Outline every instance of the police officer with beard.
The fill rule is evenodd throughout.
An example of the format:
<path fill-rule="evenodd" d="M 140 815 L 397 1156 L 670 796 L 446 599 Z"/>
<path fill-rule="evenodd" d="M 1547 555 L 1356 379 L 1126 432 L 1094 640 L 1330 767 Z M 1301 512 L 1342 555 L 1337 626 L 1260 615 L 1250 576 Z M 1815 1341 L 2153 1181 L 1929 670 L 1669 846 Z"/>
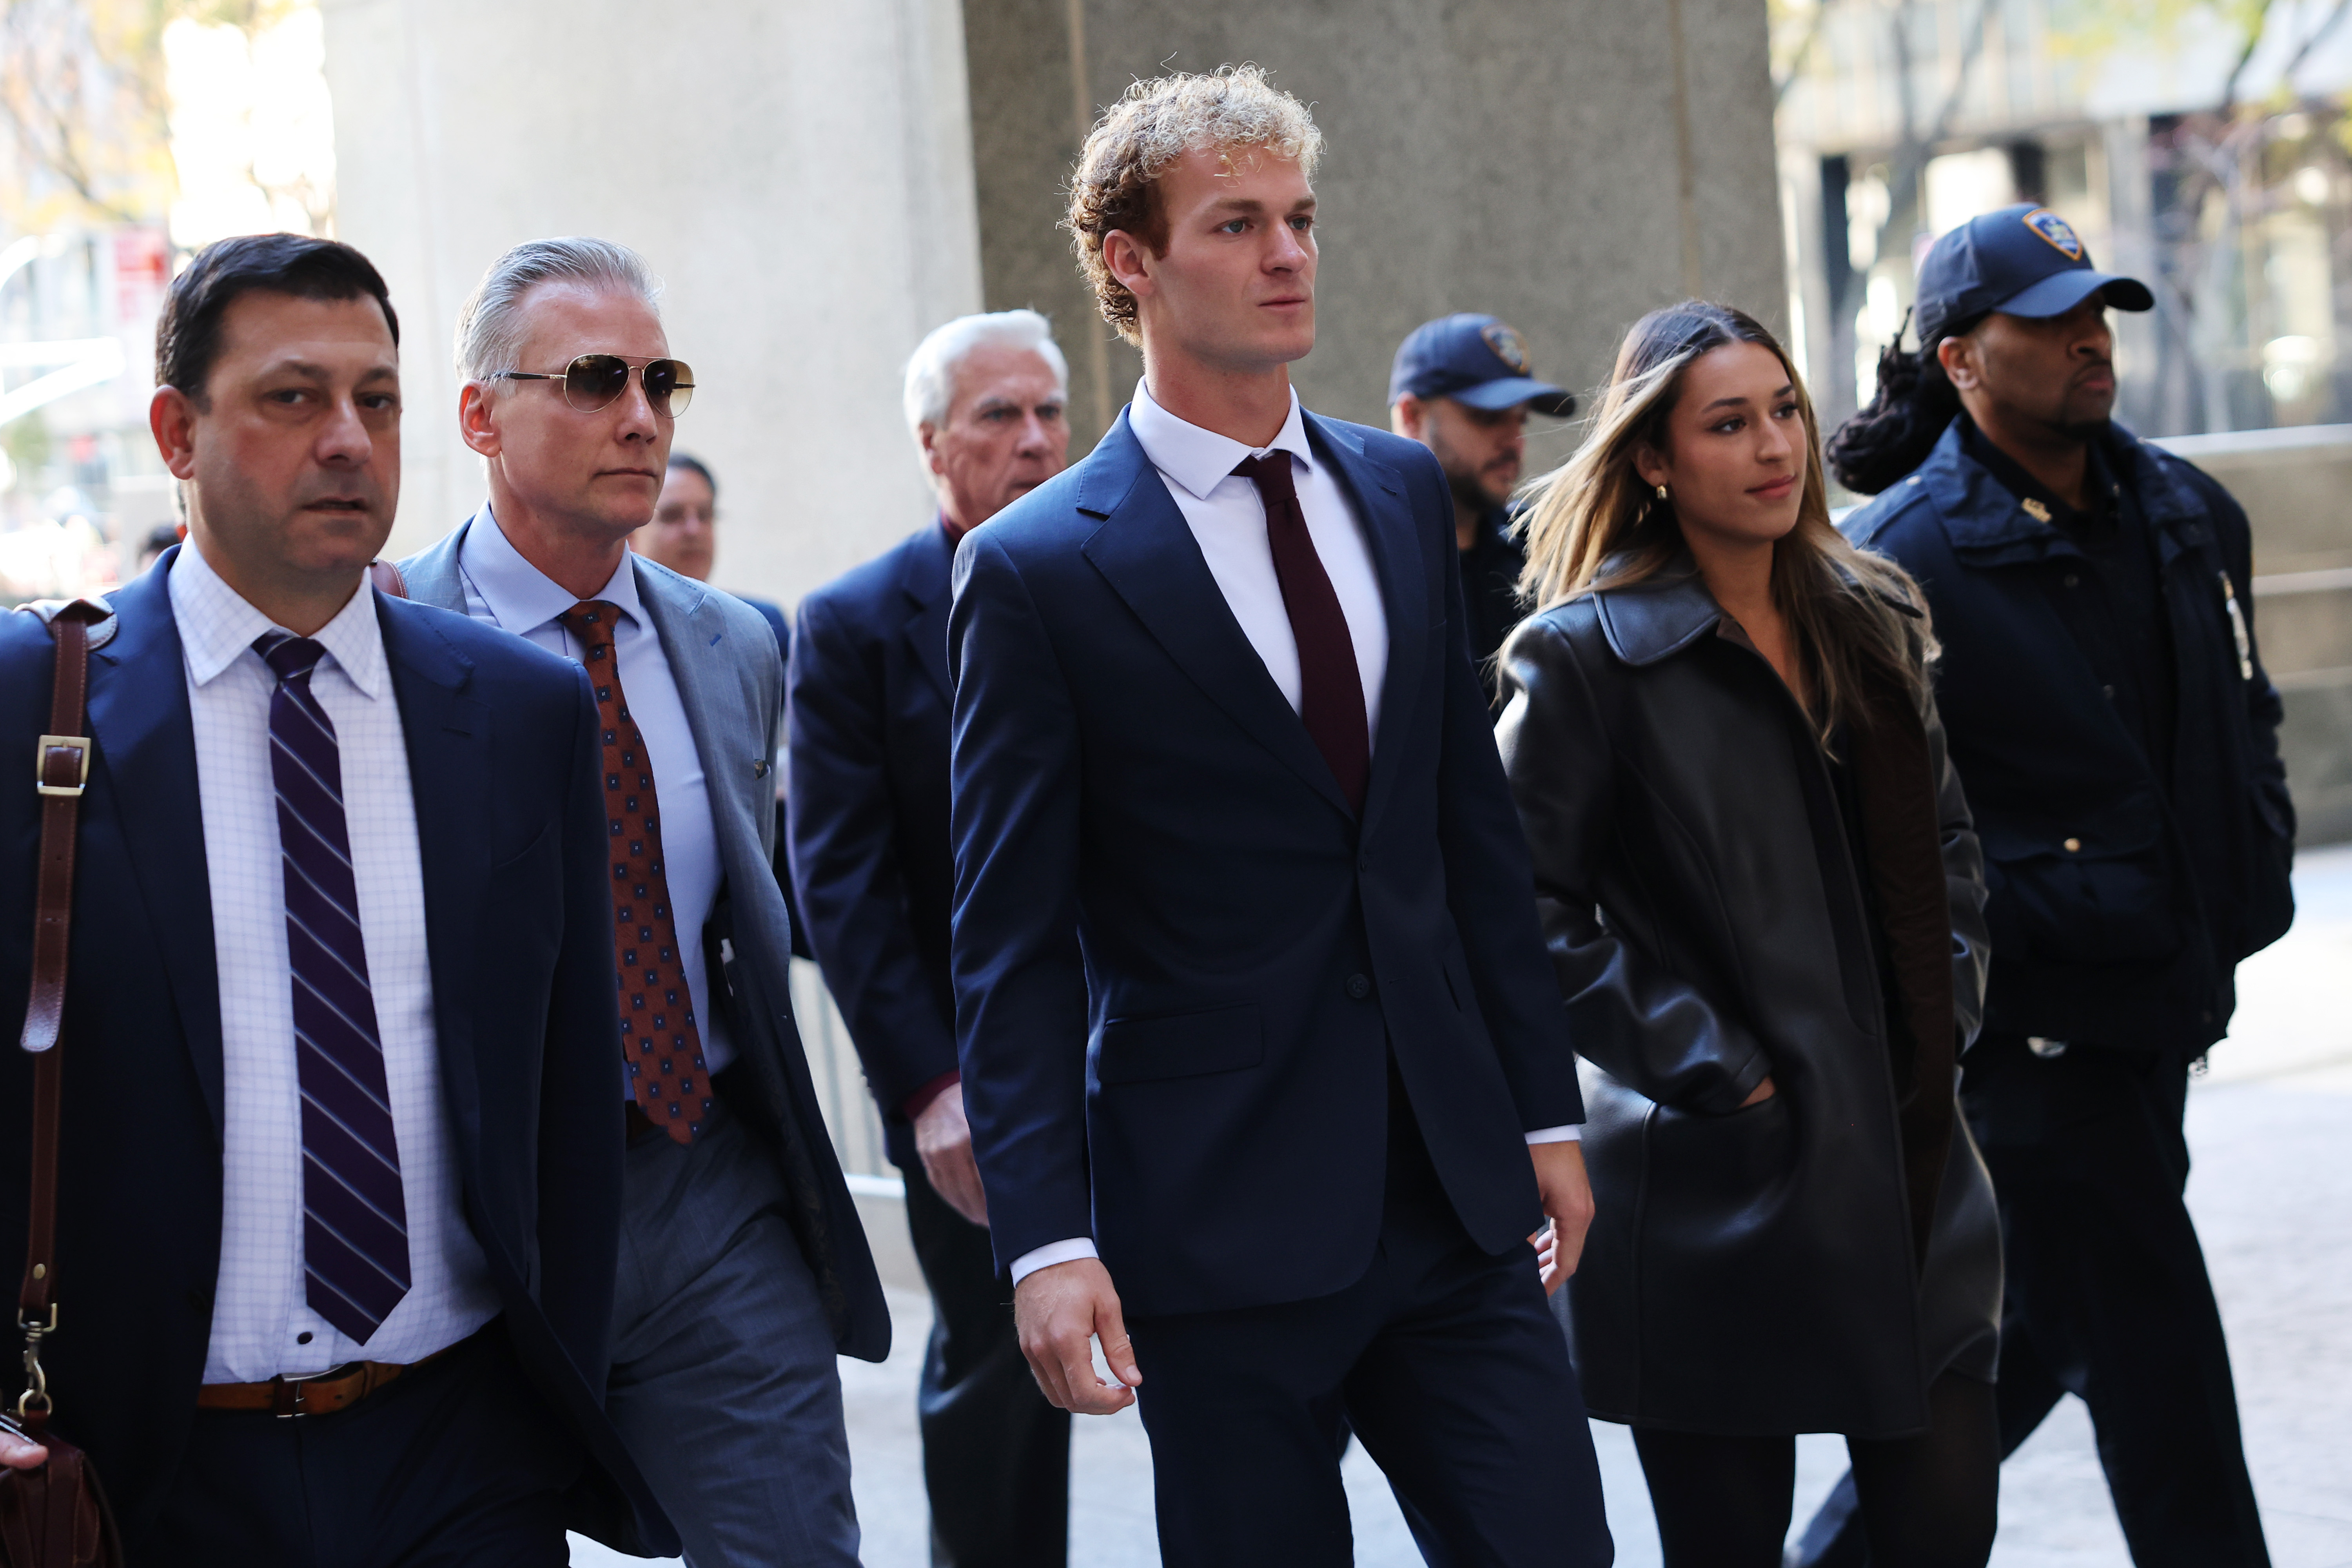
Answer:
<path fill-rule="evenodd" d="M 1439 459 L 1452 492 L 1473 658 L 1492 704 L 1497 691 L 1493 655 L 1527 611 L 1517 594 L 1524 556 L 1508 501 L 1523 473 L 1526 421 L 1530 411 L 1564 419 L 1575 410 L 1575 397 L 1559 386 L 1531 378 L 1524 339 L 1494 315 L 1457 313 L 1425 323 L 1404 339 L 1394 358 L 1390 391 L 1393 432 L 1428 447 Z"/>
<path fill-rule="evenodd" d="M 1999 1190 L 2007 1269 L 1998 1390 L 2002 1451 L 2014 1451 L 2065 1393 L 2086 1400 L 2123 1531 L 2139 1567 L 2242 1568 L 2269 1563 L 2242 1449 L 2223 1327 L 2183 1194 L 2189 1160 L 2181 1127 L 2190 1067 L 2224 1036 L 2234 1006 L 2234 966 L 2288 929 L 2294 818 L 2276 740 L 2283 707 L 2256 651 L 2246 515 L 2215 480 L 2112 422 L 2116 385 L 2107 309 L 2151 309 L 2143 283 L 2096 270 L 2077 234 L 2053 211 L 2021 204 L 1978 217 L 1937 240 L 1918 275 L 1918 353 L 1884 356 L 1877 395 L 1830 443 L 1830 464 L 1847 486 L 1878 497 L 1845 522 L 1853 539 L 1905 565 L 1924 588 L 1942 646 L 1937 701 L 1987 856 L 1991 963 L 1984 1031 L 1964 1061 L 1962 1102 Z M 1797 1561 L 1820 1567 L 1864 1561 L 1848 1479 L 1808 1530 Z"/>

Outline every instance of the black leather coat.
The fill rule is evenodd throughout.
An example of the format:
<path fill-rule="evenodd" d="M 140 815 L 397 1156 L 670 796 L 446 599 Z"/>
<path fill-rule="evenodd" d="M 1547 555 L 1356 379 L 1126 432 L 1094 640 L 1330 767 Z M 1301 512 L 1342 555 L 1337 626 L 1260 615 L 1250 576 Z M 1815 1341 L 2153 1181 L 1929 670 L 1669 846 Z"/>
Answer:
<path fill-rule="evenodd" d="M 1852 810 L 1795 700 L 1692 574 L 1583 596 L 1530 619 L 1506 644 L 1500 743 L 1534 859 L 1541 915 L 1585 1074 L 1587 1159 L 1599 1212 L 1570 1291 L 1583 1391 L 1595 1415 L 1644 1426 L 1741 1436 L 1825 1431 L 1877 1438 L 1925 1428 L 1927 1384 L 1945 1368 L 1991 1378 L 2001 1296 L 2000 1239 L 1989 1176 L 1953 1106 L 1954 1059 L 1978 1026 L 1986 963 L 1980 851 L 1933 710 L 1886 685 L 1844 747 Z M 1740 1103 L 1769 1073 L 1777 1095 L 1746 1110 Z"/>

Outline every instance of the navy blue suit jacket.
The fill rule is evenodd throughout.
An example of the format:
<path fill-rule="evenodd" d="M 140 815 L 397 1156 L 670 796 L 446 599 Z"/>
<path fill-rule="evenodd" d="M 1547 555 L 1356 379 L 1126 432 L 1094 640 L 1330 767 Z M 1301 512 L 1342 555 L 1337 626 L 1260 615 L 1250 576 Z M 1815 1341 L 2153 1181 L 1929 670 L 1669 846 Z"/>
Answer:
<path fill-rule="evenodd" d="M 1358 509 L 1382 589 L 1391 648 L 1362 822 L 1232 614 L 1181 513 L 1122 417 L 1087 458 L 966 536 L 957 557 L 950 650 L 956 679 L 952 812 L 957 875 L 953 964 L 964 1087 L 1000 1263 L 1063 1238 L 1092 1236 L 1129 1310 L 1149 1314 L 1217 1310 L 1313 1298 L 1347 1287 L 1370 1264 L 1381 1221 L 1391 1050 L 1443 1184 L 1471 1238 L 1493 1255 L 1520 1245 L 1541 1219 L 1524 1131 L 1582 1121 L 1574 1061 L 1538 928 L 1531 870 L 1466 643 L 1450 498 L 1436 460 L 1419 444 L 1307 415 L 1316 456 L 1334 466 Z"/>
<path fill-rule="evenodd" d="M 789 827 L 793 877 L 809 942 L 847 1024 L 883 1115 L 893 1161 L 905 1168 L 913 1156 L 910 1129 L 900 1110 L 911 1093 L 958 1067 L 949 953 L 954 870 L 949 835 L 951 682 L 946 663 L 951 549 L 937 521 L 886 552 L 803 599 L 788 680 Z"/>
<path fill-rule="evenodd" d="M 377 610 L 413 779 L 440 1065 L 470 1227 L 483 1247 L 513 1346 L 538 1389 L 596 1460 L 580 1498 L 579 1527 L 674 1552 L 676 1538 L 603 1414 L 624 1152 L 604 839 L 593 700 L 577 667 L 456 615 L 377 595 Z M 58 1284 L 61 1327 L 46 1355 L 62 1430 L 91 1452 L 121 1516 L 131 1561 L 152 1561 L 152 1521 L 188 1441 L 209 1340 L 222 1224 L 223 1032 L 193 730 L 180 641 L 165 584 L 177 551 L 113 596 L 116 631 L 91 657 L 89 707 L 94 752 L 80 816 L 73 935 L 62 1044 L 64 1090 Z M 24 1255 L 31 1081 L 30 1060 L 14 1047 L 26 1003 L 39 817 L 35 792 L 22 778 L 0 797 L 0 1260 Z M 23 755 L 48 727 L 54 644 L 36 616 L 0 614 L 0 751 Z"/>

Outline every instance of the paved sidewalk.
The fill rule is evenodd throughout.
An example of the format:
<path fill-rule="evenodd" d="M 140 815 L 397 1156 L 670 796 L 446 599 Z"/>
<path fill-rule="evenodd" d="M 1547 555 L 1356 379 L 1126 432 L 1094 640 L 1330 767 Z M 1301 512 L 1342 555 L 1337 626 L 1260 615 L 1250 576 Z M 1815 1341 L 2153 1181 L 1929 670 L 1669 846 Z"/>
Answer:
<path fill-rule="evenodd" d="M 2301 912 L 2294 932 L 2241 969 L 2241 1008 L 2232 1033 L 2191 1095 L 2188 1127 L 2196 1165 L 2189 1194 L 2231 1337 L 2249 1455 L 2276 1568 L 2352 1568 L 2352 847 L 2308 853 L 2296 877 Z M 929 1313 L 924 1297 L 894 1290 L 898 1351 L 885 1365 L 842 1363 L 869 1568 L 921 1568 L 929 1560 L 912 1393 Z M 2082 1405 L 2069 1399 L 2005 1468 L 1994 1568 L 2128 1568 Z M 1156 1563 L 1148 1444 L 1134 1413 L 1079 1423 L 1074 1447 L 1073 1568 L 1127 1568 Z M 1595 1424 L 1611 1517 L 1624 1568 L 1654 1568 L 1659 1553 L 1637 1463 L 1623 1428 Z M 1377 1469 L 1357 1448 L 1346 1473 L 1357 1523 L 1357 1561 L 1367 1568 L 1403 1568 L 1420 1562 Z M 1839 1438 L 1801 1439 L 1797 1517 L 1800 1525 L 1844 1465 Z M 599 1568 L 635 1562 L 579 1542 L 572 1562 Z"/>

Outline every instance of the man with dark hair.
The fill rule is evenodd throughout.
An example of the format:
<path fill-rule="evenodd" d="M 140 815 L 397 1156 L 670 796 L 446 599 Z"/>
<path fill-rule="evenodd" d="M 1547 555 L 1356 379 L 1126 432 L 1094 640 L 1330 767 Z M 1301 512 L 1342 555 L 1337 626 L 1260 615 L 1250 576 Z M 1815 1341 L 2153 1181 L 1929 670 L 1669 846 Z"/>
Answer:
<path fill-rule="evenodd" d="M 950 952 L 954 870 L 950 832 L 950 681 L 947 641 L 950 574 L 958 541 L 1066 465 L 1066 366 L 1043 316 L 1019 310 L 966 316 L 933 331 L 906 366 L 904 412 L 938 496 L 936 516 L 908 540 L 803 598 L 787 689 L 793 866 L 815 954 L 847 1024 L 884 1121 L 889 1157 L 903 1173 L 908 1229 L 935 1310 L 918 1393 L 935 1568 L 1052 1568 L 1066 1560 L 1070 1418 L 1044 1400 L 1021 1355 L 1003 1279 L 991 1257 L 988 1219 L 959 1079 Z"/>
<path fill-rule="evenodd" d="M 630 549 L 639 555 L 695 582 L 708 582 L 715 562 L 716 480 L 709 468 L 695 457 L 673 451 L 669 456 L 652 519 L 630 535 Z M 784 783 L 780 755 L 776 782 L 777 837 L 772 868 L 786 902 L 793 932 L 793 954 L 804 959 L 811 957 L 790 871 L 785 837 Z M 781 606 L 763 598 L 735 595 L 766 621 L 776 637 L 780 656 L 789 666 L 793 646 L 791 624 Z"/>
<path fill-rule="evenodd" d="M 1984 1031 L 1965 1059 L 1962 1104 L 1995 1179 L 2003 1224 L 2006 1280 L 1998 1389 L 2004 1451 L 2014 1450 L 2068 1392 L 2087 1402 L 2124 1535 L 2141 1567 L 2244 1568 L 2269 1561 L 2242 1445 L 2222 1324 L 2183 1194 L 2190 1161 L 2181 1128 L 2190 1067 L 2224 1036 L 2235 1004 L 2234 966 L 2289 928 L 2294 816 L 2276 742 L 2283 706 L 2256 651 L 2248 520 L 2213 479 L 2111 422 L 2116 390 L 2106 309 L 2147 310 L 2154 300 L 2138 280 L 2098 271 L 2072 226 L 2048 209 L 2020 204 L 1976 218 L 1937 239 L 1920 268 L 1917 319 L 1924 360 L 1890 353 L 1879 399 L 1840 431 L 1832 456 L 1845 480 L 1885 492 L 1846 521 L 1854 539 L 1904 564 L 1925 589 L 1939 640 L 1938 705 L 1987 855 L 1991 959 Z M 1821 1565 L 1864 1561 L 1849 1482 L 1808 1530 L 1801 1561 Z"/>
<path fill-rule="evenodd" d="M 280 234 L 213 245 L 173 283 L 160 326 L 151 428 L 188 502 L 189 538 L 116 596 L 90 661 L 72 956 L 65 996 L 57 1333 L 41 1346 L 58 1421 L 104 1475 L 133 1563 L 564 1563 L 569 1520 L 663 1551 L 676 1541 L 601 1409 L 620 1203 L 621 1116 L 610 1090 L 616 1048 L 601 800 L 583 782 L 597 743 L 595 704 L 579 670 L 448 615 L 375 593 L 364 574 L 392 526 L 399 479 L 397 325 L 376 269 L 348 246 Z M 0 1019 L 26 997 L 41 801 L 24 786 L 0 790 Z M 52 641 L 35 616 L 0 616 L 0 742 L 12 753 L 50 728 Z M 0 1258 L 24 1252 L 31 1066 L 8 1050 L 0 1079 Z M 0 1444 L 0 1464 L 40 1458 Z"/>
<path fill-rule="evenodd" d="M 622 1000 L 624 1047 L 608 1080 L 628 1126 L 613 1365 L 605 1405 L 697 1563 L 804 1568 L 856 1563 L 859 1542 L 836 1354 L 882 1360 L 891 1324 L 864 1234 L 820 1111 L 790 1002 L 791 919 L 772 870 L 776 826 L 773 767 L 784 674 L 771 628 L 742 603 L 634 554 L 627 541 L 650 518 L 694 376 L 670 353 L 644 259 L 613 242 L 576 237 L 525 242 L 493 261 L 458 316 L 459 434 L 485 460 L 488 502 L 444 541 L 401 563 L 412 594 L 586 665 L 603 724 L 601 753 L 583 776 L 606 804 L 610 835 L 604 987 Z"/>
<path fill-rule="evenodd" d="M 716 479 L 710 468 L 698 458 L 674 451 L 669 457 L 652 519 L 632 534 L 629 545 L 636 553 L 693 581 L 707 582 L 711 576 L 716 556 Z M 781 656 L 789 663 L 792 647 L 791 622 L 781 606 L 768 600 L 740 594 L 734 596 L 758 612 L 775 633 Z"/>
<path fill-rule="evenodd" d="M 1177 1566 L 1346 1563 L 1351 1532 L 1339 1461 L 1342 1420 L 1382 1467 L 1432 1561 L 1556 1567 L 1611 1560 L 1596 1462 L 1568 1351 L 1544 1298 L 1573 1268 L 1593 1211 L 1577 1136 L 1584 1114 L 1559 996 L 1537 922 L 1532 872 L 1467 650 L 1452 507 L 1436 461 L 1415 443 L 1304 413 L 1286 374 L 1315 344 L 1317 129 L 1303 104 L 1247 67 L 1137 83 L 1091 132 L 1072 180 L 1070 223 L 1103 314 L 1144 352 L 1135 399 L 1086 460 L 1014 501 L 959 545 L 949 636 L 954 682 L 952 954 L 963 1090 L 997 1259 L 1013 1276 L 1022 1349 L 1055 1404 L 1103 1414 L 1139 1399 L 1152 1446 L 1161 1553 Z"/>
<path fill-rule="evenodd" d="M 1531 411 L 1557 419 L 1572 415 L 1576 401 L 1565 389 L 1533 378 L 1524 341 L 1513 328 L 1490 314 L 1457 313 L 1426 322 L 1406 337 L 1393 359 L 1389 396 L 1393 433 L 1429 447 L 1445 474 L 1452 497 L 1471 657 L 1493 705 L 1499 691 L 1493 657 L 1528 609 L 1518 595 L 1525 554 L 1508 503 L 1524 470 L 1526 421 Z"/>

